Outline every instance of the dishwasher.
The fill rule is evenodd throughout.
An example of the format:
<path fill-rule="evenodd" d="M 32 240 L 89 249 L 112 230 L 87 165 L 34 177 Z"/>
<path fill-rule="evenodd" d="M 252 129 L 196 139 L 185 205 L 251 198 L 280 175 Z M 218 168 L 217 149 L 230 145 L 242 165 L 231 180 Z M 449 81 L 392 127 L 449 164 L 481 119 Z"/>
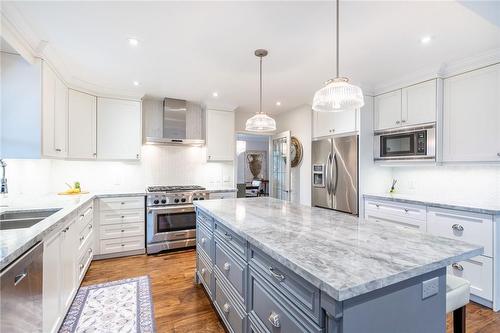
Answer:
<path fill-rule="evenodd" d="M 43 270 L 43 243 L 40 242 L 34 246 L 6 268 L 0 274 L 0 288 L 1 292 L 0 307 L 0 332 L 7 332 L 11 333 L 24 332 L 42 332 L 43 315 L 42 310 Z"/>

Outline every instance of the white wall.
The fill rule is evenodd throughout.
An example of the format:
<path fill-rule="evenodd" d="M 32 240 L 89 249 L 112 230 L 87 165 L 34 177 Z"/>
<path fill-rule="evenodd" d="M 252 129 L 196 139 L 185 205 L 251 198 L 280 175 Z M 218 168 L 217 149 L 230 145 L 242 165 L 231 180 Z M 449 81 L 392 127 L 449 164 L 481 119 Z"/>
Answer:
<path fill-rule="evenodd" d="M 414 194 L 420 196 L 427 196 L 431 198 L 437 198 L 466 201 L 469 200 L 479 201 L 500 202 L 500 166 L 496 165 L 486 165 L 482 166 L 478 165 L 445 165 L 441 166 L 403 167 L 392 168 L 392 176 L 399 181 L 396 186 L 397 193 L 408 194 Z"/>
<path fill-rule="evenodd" d="M 138 162 L 84 161 L 73 161 L 42 159 L 38 160 L 7 160 L 7 175 L 10 194 L 45 194 L 58 192 L 66 189 L 65 182 L 71 183 L 75 181 L 81 181 L 82 190 L 97 191 L 143 190 L 146 186 L 155 184 L 168 185 L 200 185 L 212 188 L 234 188 L 232 163 L 222 163 L 206 162 L 206 150 L 202 147 L 170 146 L 156 146 L 144 145 L 142 149 L 142 160 Z"/>
<path fill-rule="evenodd" d="M 291 198 L 292 202 L 300 203 L 306 205 L 311 205 L 311 153 L 312 131 L 312 113 L 310 105 L 304 105 L 292 110 L 280 113 L 275 118 L 277 125 L 277 133 L 289 130 L 291 131 L 291 135 L 297 137 L 303 146 L 303 157 L 301 163 L 291 170 Z"/>

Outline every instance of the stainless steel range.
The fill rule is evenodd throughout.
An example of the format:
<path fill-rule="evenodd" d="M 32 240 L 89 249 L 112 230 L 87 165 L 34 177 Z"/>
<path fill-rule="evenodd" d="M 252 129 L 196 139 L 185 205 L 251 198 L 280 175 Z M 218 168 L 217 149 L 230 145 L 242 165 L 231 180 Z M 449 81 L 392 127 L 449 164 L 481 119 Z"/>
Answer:
<path fill-rule="evenodd" d="M 166 250 L 195 246 L 196 242 L 196 216 L 193 201 L 209 199 L 209 192 L 200 186 L 151 186 L 147 188 L 146 208 L 147 222 L 147 233 L 146 246 L 148 254 L 157 253 L 161 251 Z"/>

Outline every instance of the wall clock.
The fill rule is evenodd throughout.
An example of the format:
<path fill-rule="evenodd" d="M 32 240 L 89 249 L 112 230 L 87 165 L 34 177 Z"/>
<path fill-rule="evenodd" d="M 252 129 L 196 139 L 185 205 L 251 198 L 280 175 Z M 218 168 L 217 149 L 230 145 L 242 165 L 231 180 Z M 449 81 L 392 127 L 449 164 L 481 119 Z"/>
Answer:
<path fill-rule="evenodd" d="M 296 137 L 292 136 L 291 139 L 290 153 L 291 163 L 291 168 L 295 167 L 300 164 L 303 154 L 303 147 L 301 143 Z"/>

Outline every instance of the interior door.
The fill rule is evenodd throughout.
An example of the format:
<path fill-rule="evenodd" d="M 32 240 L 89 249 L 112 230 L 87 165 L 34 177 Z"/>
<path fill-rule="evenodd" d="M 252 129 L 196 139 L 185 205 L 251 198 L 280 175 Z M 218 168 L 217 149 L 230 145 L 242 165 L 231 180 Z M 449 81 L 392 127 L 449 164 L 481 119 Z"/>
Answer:
<path fill-rule="evenodd" d="M 289 201 L 291 197 L 290 194 L 290 175 L 291 171 L 290 160 L 290 144 L 291 136 L 290 131 L 285 131 L 272 137 L 271 143 L 272 159 L 271 193 L 271 196 L 278 199 Z"/>
<path fill-rule="evenodd" d="M 317 185 L 313 184 L 312 191 L 312 205 L 315 206 L 328 208 L 332 208 L 331 185 L 331 172 L 330 174 L 332 139 L 322 139 L 324 140 L 312 141 L 312 159 L 313 169 L 316 168 L 323 171 L 321 172 L 323 173 L 313 174 L 313 177 L 322 177 L 323 179 L 317 182 Z"/>
<path fill-rule="evenodd" d="M 341 211 L 347 212 L 353 214 L 358 214 L 358 138 L 356 134 L 355 136 L 349 136 L 333 138 L 332 143 L 331 181 L 332 185 L 332 208 Z"/>

